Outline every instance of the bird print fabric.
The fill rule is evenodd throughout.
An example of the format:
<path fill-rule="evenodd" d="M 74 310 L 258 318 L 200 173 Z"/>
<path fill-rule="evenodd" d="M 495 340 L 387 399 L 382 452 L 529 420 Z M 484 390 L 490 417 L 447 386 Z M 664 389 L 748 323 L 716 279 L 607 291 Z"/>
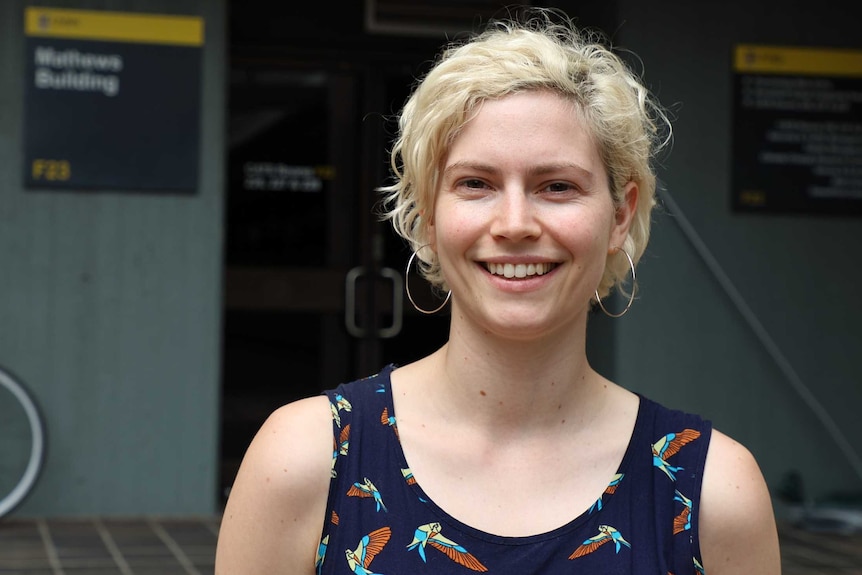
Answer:
<path fill-rule="evenodd" d="M 333 454 L 331 486 L 325 525 L 321 534 L 315 560 L 316 574 L 401 575 L 451 575 L 476 573 L 531 575 L 581 574 L 592 575 L 643 575 L 661 573 L 691 575 L 707 572 L 700 559 L 697 516 L 702 475 L 711 426 L 699 417 L 667 409 L 641 396 L 636 425 L 623 461 L 589 509 L 572 510 L 571 521 L 552 531 L 524 537 L 507 537 L 483 532 L 466 525 L 437 506 L 422 490 L 421 477 L 414 477 L 401 448 L 389 379 L 393 366 L 388 366 L 379 374 L 328 390 L 333 422 Z"/>
<path fill-rule="evenodd" d="M 391 529 L 388 527 L 382 527 L 362 537 L 359 542 L 355 550 L 348 549 L 345 553 L 348 566 L 352 572 L 358 575 L 375 575 L 369 568 L 373 560 L 388 542 L 391 536 Z"/>
<path fill-rule="evenodd" d="M 591 507 L 589 512 L 591 513 L 595 510 L 601 510 L 603 503 L 603 495 L 611 495 L 615 492 L 617 487 L 625 476 L 621 473 L 617 473 L 613 478 L 606 488 L 602 495 Z"/>
<path fill-rule="evenodd" d="M 463 547 L 442 535 L 442 526 L 438 521 L 417 527 L 413 539 L 407 550 L 417 549 L 424 562 L 427 562 L 425 552 L 426 544 L 442 552 L 452 561 L 473 571 L 486 572 L 487 568 Z"/>
<path fill-rule="evenodd" d="M 662 437 L 652 445 L 653 464 L 668 476 L 672 480 L 676 479 L 674 474 L 685 469 L 682 467 L 674 467 L 668 463 L 668 459 L 677 453 L 685 445 L 698 438 L 701 434 L 697 430 L 691 429 L 686 429 L 676 433 L 669 433 Z"/>
<path fill-rule="evenodd" d="M 584 541 L 569 557 L 569 559 L 575 559 L 594 552 L 603 545 L 610 542 L 614 543 L 616 553 L 618 554 L 623 544 L 630 549 L 631 545 L 623 538 L 621 533 L 616 529 L 607 525 L 600 525 L 598 534 Z"/>
<path fill-rule="evenodd" d="M 387 511 L 385 504 L 383 504 L 382 496 L 379 491 L 368 478 L 364 478 L 362 482 L 357 482 L 353 484 L 347 492 L 347 496 L 361 497 L 365 498 L 372 497 L 376 505 L 376 511 Z"/>

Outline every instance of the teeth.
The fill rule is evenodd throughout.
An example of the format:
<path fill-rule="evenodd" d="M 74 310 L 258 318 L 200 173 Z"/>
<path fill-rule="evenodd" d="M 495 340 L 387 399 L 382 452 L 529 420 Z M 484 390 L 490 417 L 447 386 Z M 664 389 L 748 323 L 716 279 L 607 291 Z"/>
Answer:
<path fill-rule="evenodd" d="M 509 263 L 504 264 L 488 263 L 486 267 L 490 273 L 508 278 L 522 278 L 545 274 L 549 272 L 555 264 L 547 263 L 513 264 Z"/>

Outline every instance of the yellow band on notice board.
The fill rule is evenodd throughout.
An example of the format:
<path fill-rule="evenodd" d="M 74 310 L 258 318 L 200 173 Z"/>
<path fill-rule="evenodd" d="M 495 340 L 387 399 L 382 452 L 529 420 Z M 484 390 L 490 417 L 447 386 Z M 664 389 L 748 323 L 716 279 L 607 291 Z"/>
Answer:
<path fill-rule="evenodd" d="M 25 11 L 25 34 L 31 36 L 86 40 L 161 44 L 183 46 L 202 46 L 204 42 L 204 23 L 202 17 L 66 9 L 27 7 Z"/>
<path fill-rule="evenodd" d="M 841 76 L 862 77 L 862 50 L 823 48 L 806 48 L 751 45 L 736 45 L 734 56 L 734 71 L 742 73 L 781 74 L 796 75 Z"/>

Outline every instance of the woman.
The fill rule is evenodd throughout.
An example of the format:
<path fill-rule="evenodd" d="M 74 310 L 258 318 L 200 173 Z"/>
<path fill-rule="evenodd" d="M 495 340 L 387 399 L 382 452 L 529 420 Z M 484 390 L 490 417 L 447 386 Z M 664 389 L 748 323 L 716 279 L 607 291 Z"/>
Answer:
<path fill-rule="evenodd" d="M 646 245 L 656 182 L 649 163 L 659 145 L 665 118 L 634 75 L 611 52 L 541 12 L 525 24 L 499 22 L 464 45 L 450 48 L 412 94 L 401 115 L 399 138 L 392 153 L 396 182 L 385 190 L 394 227 L 412 244 L 426 278 L 447 293 L 451 308 L 450 339 L 440 350 L 418 361 L 281 408 L 268 419 L 248 450 L 224 513 L 216 562 L 216 573 L 495 573 L 645 573 L 774 574 L 780 571 L 776 531 L 769 496 L 757 465 L 748 451 L 698 417 L 666 409 L 605 379 L 589 366 L 584 348 L 589 310 L 630 274 Z"/>

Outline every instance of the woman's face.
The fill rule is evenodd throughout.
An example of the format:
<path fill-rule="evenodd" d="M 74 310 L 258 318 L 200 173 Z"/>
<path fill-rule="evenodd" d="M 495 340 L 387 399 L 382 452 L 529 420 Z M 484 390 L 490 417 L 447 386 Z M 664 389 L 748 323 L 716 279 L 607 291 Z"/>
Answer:
<path fill-rule="evenodd" d="M 586 320 L 590 299 L 602 276 L 608 251 L 623 244 L 638 194 L 634 183 L 626 189 L 626 202 L 617 210 L 611 199 L 606 171 L 594 143 L 573 104 L 552 92 L 530 91 L 484 102 L 477 115 L 467 123 L 452 144 L 444 163 L 429 233 L 444 276 L 453 293 L 453 321 L 466 320 L 491 333 L 521 339 L 541 336 Z"/>

